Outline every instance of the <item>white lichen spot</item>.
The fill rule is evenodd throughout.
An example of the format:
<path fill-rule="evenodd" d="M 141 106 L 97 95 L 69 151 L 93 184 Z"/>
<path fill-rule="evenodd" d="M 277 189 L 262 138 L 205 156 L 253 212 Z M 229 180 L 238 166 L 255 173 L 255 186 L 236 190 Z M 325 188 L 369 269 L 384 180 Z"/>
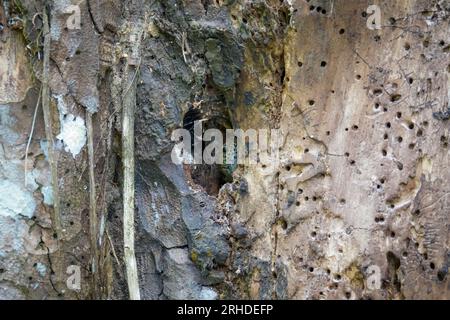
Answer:
<path fill-rule="evenodd" d="M 52 40 L 57 41 L 59 40 L 62 32 L 62 29 L 59 21 L 60 20 L 55 17 L 51 17 L 50 33 L 51 37 Z"/>
<path fill-rule="evenodd" d="M 0 216 L 7 216 L 15 218 L 19 216 L 23 216 L 28 218 L 32 218 L 35 210 L 36 206 L 34 199 L 31 193 L 25 190 L 19 186 L 7 180 L 2 180 L 4 181 L 0 181 Z"/>
<path fill-rule="evenodd" d="M 98 107 L 99 103 L 98 98 L 95 96 L 88 96 L 87 97 L 83 97 L 80 101 L 83 106 L 91 113 L 94 113 L 98 111 Z"/>
<path fill-rule="evenodd" d="M 0 121 L 1 119 L 0 128 L 0 137 L 6 144 L 11 145 L 16 144 L 19 139 L 19 134 L 14 131 L 16 120 L 15 118 L 11 116 L 11 109 L 9 105 L 0 104 Z"/>
<path fill-rule="evenodd" d="M 43 264 L 39 262 L 37 262 L 35 268 L 36 270 L 41 277 L 45 277 L 47 271 L 47 267 Z"/>
<path fill-rule="evenodd" d="M 67 114 L 61 123 L 62 127 L 61 133 L 56 137 L 64 143 L 66 153 L 67 152 L 71 152 L 74 158 L 78 155 L 86 143 L 86 129 L 84 120 L 80 117 L 76 117 L 71 114 Z"/>
<path fill-rule="evenodd" d="M 215 300 L 218 298 L 218 294 L 212 289 L 208 287 L 202 287 L 199 298 L 202 300 Z"/>
<path fill-rule="evenodd" d="M 99 245 L 101 248 L 103 236 L 105 231 L 105 217 L 106 216 L 102 215 L 100 221 L 99 236 L 100 234 L 99 239 Z"/>
<path fill-rule="evenodd" d="M 52 186 L 46 186 L 42 187 L 41 191 L 43 195 L 44 199 L 44 204 L 50 206 L 51 206 L 54 204 L 53 195 L 53 191 Z"/>

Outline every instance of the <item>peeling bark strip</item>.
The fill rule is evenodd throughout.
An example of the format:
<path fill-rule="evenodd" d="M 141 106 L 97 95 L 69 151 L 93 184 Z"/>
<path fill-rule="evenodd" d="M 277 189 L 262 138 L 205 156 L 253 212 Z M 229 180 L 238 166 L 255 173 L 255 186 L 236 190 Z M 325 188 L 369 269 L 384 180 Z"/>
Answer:
<path fill-rule="evenodd" d="M 136 80 L 140 65 L 140 46 L 143 30 L 141 23 L 135 23 L 130 25 L 130 30 L 124 33 L 130 46 L 129 54 L 123 75 L 122 98 L 122 137 L 123 141 L 122 150 L 122 157 L 124 174 L 123 193 L 123 200 L 124 206 L 123 221 L 124 227 L 123 231 L 124 237 L 124 252 L 129 294 L 130 300 L 140 300 L 140 294 L 137 265 L 136 261 L 134 244 L 135 232 L 134 222 L 135 202 L 135 178 L 134 129 L 135 131 L 134 123 L 136 100 Z"/>
<path fill-rule="evenodd" d="M 51 169 L 51 174 L 53 198 L 53 209 L 52 219 L 53 227 L 58 240 L 62 238 L 62 234 L 60 210 L 59 187 L 57 171 L 57 162 L 54 153 L 54 147 L 52 118 L 50 108 L 50 92 L 49 87 L 50 65 L 50 51 L 51 39 L 48 16 L 46 9 L 44 7 L 43 14 L 44 51 L 43 62 L 42 87 L 42 102 L 44 117 L 46 135 L 48 146 L 48 158 Z"/>
<path fill-rule="evenodd" d="M 123 114 L 123 130 L 122 134 L 123 140 L 122 152 L 124 176 L 123 191 L 123 196 L 124 210 L 123 214 L 124 254 L 126 268 L 129 296 L 131 300 L 140 300 L 140 295 L 134 245 L 134 239 L 135 235 L 134 226 L 134 216 L 135 208 L 134 201 L 135 185 L 134 181 L 135 175 L 134 148 L 134 120 L 135 98 L 136 88 L 134 82 L 134 72 L 132 72 L 135 68 L 131 67 L 127 68 L 125 86 L 131 89 L 124 93 L 122 110 Z"/>
<path fill-rule="evenodd" d="M 450 47 L 449 42 L 450 4 L 449 0 L 307 0 L 0 0 L 0 217 L 0 299 L 330 299 L 449 299 L 450 122 Z M 170 159 L 173 144 L 170 138 L 175 129 L 186 128 L 191 138 L 196 136 L 194 121 L 202 121 L 204 130 L 213 129 L 276 129 L 281 133 L 280 166 L 202 165 L 176 166 Z M 37 108 L 41 84 L 44 115 Z M 369 28 L 374 12 L 375 7 L 377 28 Z M 58 135 L 68 149 L 59 151 Z M 28 174 L 27 184 L 23 183 L 24 163 Z"/>
<path fill-rule="evenodd" d="M 88 111 L 86 111 L 86 120 L 88 144 L 89 170 L 89 180 L 90 202 L 89 218 L 90 224 L 90 236 L 92 279 L 92 290 L 95 299 L 99 296 L 99 292 L 98 288 L 99 284 L 98 268 L 99 250 L 98 238 L 99 238 L 98 220 L 96 204 L 96 194 L 95 171 L 94 164 L 95 162 L 93 144 L 93 135 L 92 114 Z"/>

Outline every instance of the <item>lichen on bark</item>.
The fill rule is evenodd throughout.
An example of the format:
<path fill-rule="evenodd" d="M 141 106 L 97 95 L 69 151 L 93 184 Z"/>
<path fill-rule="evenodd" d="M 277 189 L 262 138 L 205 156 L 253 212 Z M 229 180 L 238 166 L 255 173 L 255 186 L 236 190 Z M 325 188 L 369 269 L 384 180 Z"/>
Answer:
<path fill-rule="evenodd" d="M 123 247 L 123 182 L 133 180 L 122 168 L 131 159 L 123 151 L 125 139 L 123 112 L 133 106 L 134 137 L 126 146 L 134 146 L 134 209 L 135 248 L 140 296 L 144 299 L 438 299 L 448 298 L 448 162 L 450 75 L 448 38 L 450 7 L 445 0 L 399 0 L 380 3 L 382 28 L 372 30 L 367 27 L 369 1 L 345 0 L 218 0 L 172 0 L 0 1 L 0 298 L 124 299 L 129 297 Z M 282 137 L 279 166 L 174 165 L 171 160 L 173 130 L 183 127 L 193 132 L 193 121 L 202 121 L 205 129 L 279 129 Z M 47 136 L 38 97 L 43 81 L 43 11 L 50 17 L 49 107 L 58 180 L 52 183 Z M 59 191 L 63 237 L 55 236 L 52 197 L 55 187 Z M 73 264 L 82 268 L 81 290 L 68 289 L 66 269 Z M 79 5 L 81 28 L 68 28 L 69 5 Z M 36 107 L 35 130 L 30 134 Z"/>

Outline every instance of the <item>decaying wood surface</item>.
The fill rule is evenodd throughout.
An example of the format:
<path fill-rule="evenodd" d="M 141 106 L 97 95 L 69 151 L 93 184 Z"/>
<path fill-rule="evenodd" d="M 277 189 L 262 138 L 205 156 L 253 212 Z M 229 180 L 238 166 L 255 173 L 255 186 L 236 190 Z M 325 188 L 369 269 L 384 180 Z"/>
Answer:
<path fill-rule="evenodd" d="M 50 1 L 0 1 L 0 298 L 125 299 L 449 299 L 449 194 L 450 4 L 442 0 L 363 1 L 359 0 L 232 0 L 146 0 Z M 173 130 L 183 127 L 193 132 L 193 122 L 201 120 L 205 129 L 278 129 L 282 137 L 278 166 L 200 165 L 175 165 L 171 160 Z M 41 95 L 43 113 L 35 107 Z"/>

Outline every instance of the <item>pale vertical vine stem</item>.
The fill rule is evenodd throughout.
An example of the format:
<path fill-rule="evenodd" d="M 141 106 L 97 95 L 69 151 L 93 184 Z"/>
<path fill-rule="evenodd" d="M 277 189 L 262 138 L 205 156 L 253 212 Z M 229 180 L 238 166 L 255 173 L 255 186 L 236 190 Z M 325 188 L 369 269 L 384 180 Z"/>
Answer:
<path fill-rule="evenodd" d="M 94 162 L 93 133 L 92 114 L 86 110 L 87 141 L 89 169 L 90 207 L 89 213 L 90 231 L 91 260 L 92 278 L 92 286 L 94 298 L 99 298 L 99 293 L 98 288 L 99 280 L 98 259 L 99 255 L 98 236 L 99 231 L 98 228 L 98 222 L 96 202 L 96 191 Z"/>
<path fill-rule="evenodd" d="M 62 235 L 60 208 L 59 187 L 57 169 L 57 164 L 54 153 L 53 128 L 50 107 L 49 77 L 50 67 L 50 53 L 51 37 L 49 27 L 48 15 L 44 7 L 43 18 L 44 48 L 42 82 L 42 103 L 44 118 L 46 137 L 48 145 L 48 159 L 51 171 L 51 175 L 53 198 L 53 212 L 52 217 L 53 228 L 58 239 L 60 239 Z"/>
<path fill-rule="evenodd" d="M 27 143 L 25 153 L 24 169 L 25 187 L 27 186 L 27 178 L 28 160 L 28 156 L 29 150 L 34 132 L 35 125 L 38 111 L 41 99 L 42 91 L 42 89 L 40 89 L 38 99 L 35 107 L 34 116 L 33 114 L 32 124 L 29 137 Z"/>
<path fill-rule="evenodd" d="M 124 213 L 123 211 L 124 237 L 124 254 L 129 294 L 131 300 L 140 300 L 140 292 L 139 288 L 137 266 L 134 247 L 134 223 L 135 199 L 134 195 L 135 191 L 135 186 L 134 182 L 135 174 L 134 149 L 134 115 L 136 92 L 134 82 L 133 73 L 128 69 L 135 69 L 130 65 L 124 75 L 126 88 L 130 86 L 130 90 L 125 91 L 123 97 L 122 122 L 123 128 L 123 143 L 122 150 L 124 178 L 123 187 L 124 188 L 123 195 Z"/>

